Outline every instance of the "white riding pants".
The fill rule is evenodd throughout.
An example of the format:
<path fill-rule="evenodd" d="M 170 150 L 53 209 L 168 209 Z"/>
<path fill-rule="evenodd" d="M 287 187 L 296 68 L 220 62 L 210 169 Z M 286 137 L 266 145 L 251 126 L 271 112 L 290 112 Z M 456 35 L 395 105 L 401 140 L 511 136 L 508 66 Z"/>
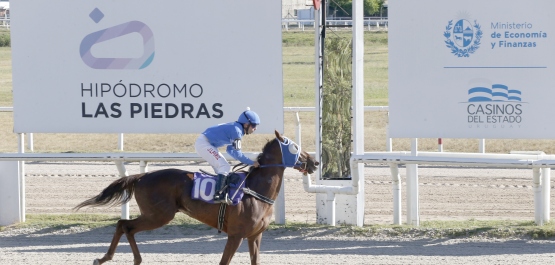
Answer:
<path fill-rule="evenodd" d="M 213 168 L 216 174 L 222 174 L 227 175 L 231 170 L 231 166 L 219 150 L 215 147 L 211 145 L 207 138 L 204 134 L 200 134 L 195 143 L 195 148 L 196 152 L 210 164 Z"/>

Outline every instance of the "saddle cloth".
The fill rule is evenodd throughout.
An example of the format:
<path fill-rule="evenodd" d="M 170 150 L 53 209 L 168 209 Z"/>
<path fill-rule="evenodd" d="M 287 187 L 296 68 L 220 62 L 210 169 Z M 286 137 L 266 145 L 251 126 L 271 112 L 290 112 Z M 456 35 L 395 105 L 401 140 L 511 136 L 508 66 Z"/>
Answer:
<path fill-rule="evenodd" d="M 192 199 L 201 200 L 208 203 L 214 204 L 213 198 L 215 193 L 216 177 L 199 172 L 194 172 L 194 182 L 192 194 Z M 243 196 L 244 181 L 246 177 L 246 173 L 242 172 L 232 173 L 228 178 L 229 187 L 228 190 L 229 197 L 232 202 L 232 205 L 237 205 L 241 200 Z"/>

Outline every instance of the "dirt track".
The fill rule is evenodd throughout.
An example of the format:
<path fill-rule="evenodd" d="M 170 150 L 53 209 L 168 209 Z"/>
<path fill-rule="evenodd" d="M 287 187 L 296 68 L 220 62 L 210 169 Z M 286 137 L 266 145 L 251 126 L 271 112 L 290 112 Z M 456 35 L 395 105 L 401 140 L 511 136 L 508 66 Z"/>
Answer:
<path fill-rule="evenodd" d="M 545 264 L 555 261 L 555 241 L 531 241 L 519 239 L 498 240 L 484 239 L 443 239 L 375 237 L 354 237 L 334 234 L 335 229 L 288 231 L 279 229 L 265 232 L 262 243 L 262 264 L 406 264 L 410 263 L 417 264 Z M 434 220 L 501 219 L 524 220 L 534 220 L 532 181 L 532 170 L 526 170 L 436 168 L 419 167 L 421 221 Z M 70 209 L 85 199 L 96 194 L 118 176 L 114 164 L 104 163 L 26 163 L 26 205 L 28 214 L 43 213 L 69 213 Z M 113 233 L 113 227 L 87 231 L 78 229 L 70 230 L 8 230 L 0 233 L 0 264 L 90 264 L 94 258 L 100 258 L 106 250 Z M 218 235 L 214 229 L 179 230 L 160 229 L 155 231 L 142 233 L 137 236 L 144 264 L 214 264 L 218 262 L 225 242 L 225 235 Z M 392 201 L 391 180 L 388 167 L 365 167 L 365 224 L 392 224 Z M 290 221 L 316 223 L 315 195 L 303 191 L 301 177 L 297 171 L 286 170 L 285 186 L 286 208 L 286 219 Z M 133 258 L 124 237 L 113 261 L 107 264 L 130 264 Z M 149 171 L 170 167 L 175 167 L 190 170 L 209 169 L 203 164 L 162 163 L 149 165 Z M 245 242 L 234 258 L 232 264 L 247 264 L 249 259 L 247 247 Z M 120 213 L 120 207 L 83 209 L 84 213 Z M 136 163 L 126 166 L 130 174 L 137 173 L 139 169 Z M 133 201 L 130 205 L 132 214 L 137 210 Z M 405 187 L 403 183 L 403 209 L 405 207 Z M 401 170 L 403 182 L 405 170 Z M 550 201 L 555 201 L 553 194 Z"/>

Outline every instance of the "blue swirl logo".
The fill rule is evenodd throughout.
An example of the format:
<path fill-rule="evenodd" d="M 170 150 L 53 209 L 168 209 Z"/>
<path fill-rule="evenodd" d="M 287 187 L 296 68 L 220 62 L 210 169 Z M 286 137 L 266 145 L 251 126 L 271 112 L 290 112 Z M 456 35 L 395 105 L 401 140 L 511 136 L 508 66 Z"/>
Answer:
<path fill-rule="evenodd" d="M 155 53 L 154 36 L 152 31 L 145 23 L 138 21 L 130 21 L 114 26 L 91 33 L 84 37 L 80 45 L 80 56 L 85 64 L 94 69 L 143 69 L 150 65 L 153 60 Z M 111 40 L 132 33 L 137 33 L 141 35 L 143 40 L 143 55 L 138 58 L 96 58 L 91 52 L 92 47 L 97 44 L 102 42 Z M 96 23 L 100 22 L 105 15 L 96 7 L 90 14 L 89 17 Z"/>

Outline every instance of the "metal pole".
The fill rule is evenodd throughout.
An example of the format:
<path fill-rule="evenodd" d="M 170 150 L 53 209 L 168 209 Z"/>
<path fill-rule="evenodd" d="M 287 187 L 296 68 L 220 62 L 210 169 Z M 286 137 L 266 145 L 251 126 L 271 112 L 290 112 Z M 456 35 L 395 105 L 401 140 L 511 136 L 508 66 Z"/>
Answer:
<path fill-rule="evenodd" d="M 28 149 L 32 152 L 34 152 L 33 134 L 34 133 L 28 133 Z"/>
<path fill-rule="evenodd" d="M 325 1 L 322 2 L 320 10 L 315 10 L 315 44 L 316 48 L 315 55 L 315 78 L 316 100 L 315 104 L 316 108 L 315 123 L 316 128 L 315 147 L 315 156 L 318 161 L 322 161 L 321 158 L 322 141 L 321 137 L 322 133 L 322 103 L 323 95 L 322 91 L 323 87 L 323 68 L 324 52 L 325 24 Z M 316 174 L 316 181 L 319 182 L 321 175 L 322 164 L 320 162 L 319 169 Z"/>
<path fill-rule="evenodd" d="M 20 212 L 20 220 L 21 222 L 25 222 L 26 218 L 25 195 L 25 171 L 24 167 L 25 163 L 24 161 L 19 161 L 19 177 L 18 175 L 19 181 L 19 189 L 20 187 L 19 193 L 20 199 L 19 197 L 20 206 L 19 204 Z M 22 154 L 23 154 L 25 150 L 24 139 L 24 134 L 22 133 L 18 133 L 18 152 Z"/>
<path fill-rule="evenodd" d="M 480 139 L 479 142 L 479 153 L 485 153 L 485 139 Z"/>
<path fill-rule="evenodd" d="M 121 152 L 122 151 L 124 150 L 124 134 L 122 133 L 120 133 L 118 137 L 118 148 Z"/>
<path fill-rule="evenodd" d="M 389 128 L 389 110 L 387 113 L 388 121 L 388 123 L 386 125 L 386 151 L 388 152 L 392 152 L 392 138 L 390 137 Z"/>
<path fill-rule="evenodd" d="M 438 152 L 443 152 L 443 147 L 442 138 L 438 138 Z"/>
<path fill-rule="evenodd" d="M 356 155 L 364 155 L 364 67 L 364 40 L 363 36 L 364 32 L 363 18 L 363 0 L 353 0 L 353 43 L 352 76 L 353 94 L 352 92 L 353 110 L 352 130 L 353 138 L 353 153 Z M 362 163 L 358 163 L 358 167 L 354 170 L 358 170 L 358 176 L 360 176 L 358 186 L 359 191 L 356 197 L 357 203 L 356 207 L 357 211 L 356 214 L 357 226 L 362 227 L 364 222 L 364 164 Z"/>
<path fill-rule="evenodd" d="M 296 143 L 300 146 L 302 147 L 302 143 L 301 126 L 302 128 L 301 124 L 298 110 L 296 113 L 296 118 L 297 122 L 296 127 Z"/>

